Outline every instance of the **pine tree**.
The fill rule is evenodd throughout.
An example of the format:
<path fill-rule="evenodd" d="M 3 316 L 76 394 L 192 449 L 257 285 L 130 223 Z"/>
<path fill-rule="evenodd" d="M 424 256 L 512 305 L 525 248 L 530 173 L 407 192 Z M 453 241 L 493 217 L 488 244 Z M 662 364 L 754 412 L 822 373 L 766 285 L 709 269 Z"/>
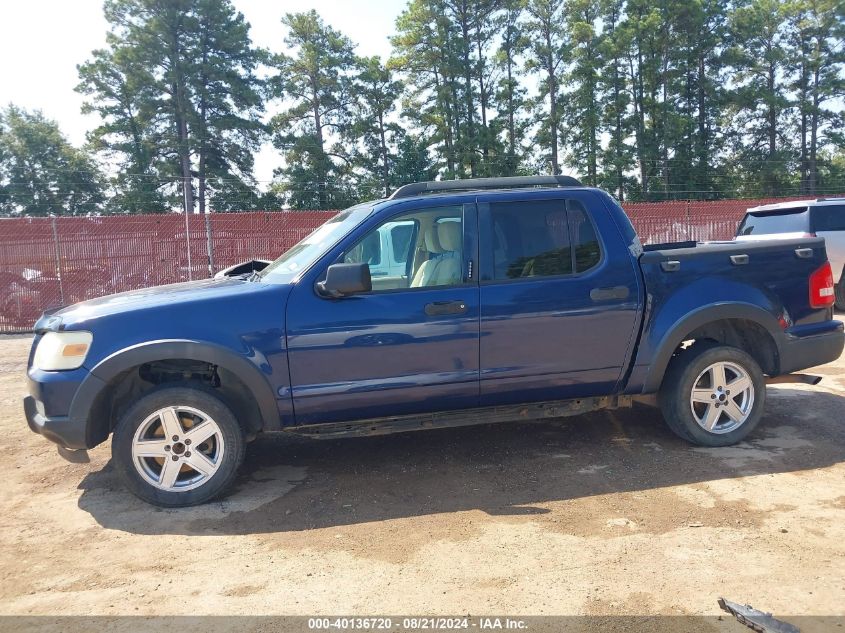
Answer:
<path fill-rule="evenodd" d="M 729 19 L 730 46 L 725 54 L 731 70 L 731 83 L 734 87 L 729 96 L 730 102 L 726 113 L 733 121 L 731 134 L 734 170 L 740 179 L 738 187 L 742 194 L 771 196 L 788 187 L 790 176 L 789 161 L 792 154 L 789 137 L 785 134 L 786 116 L 790 103 L 785 89 L 783 77 L 786 69 L 786 37 L 787 5 L 779 0 L 747 0 L 732 10 Z"/>
<path fill-rule="evenodd" d="M 526 11 L 530 17 L 526 23 L 527 38 L 530 43 L 528 48 L 529 58 L 527 69 L 541 76 L 540 84 L 541 98 L 538 103 L 540 128 L 537 139 L 538 145 L 548 149 L 548 160 L 550 169 L 553 174 L 561 174 L 559 154 L 560 100 L 559 88 L 564 67 L 566 51 L 564 21 L 562 16 L 564 0 L 529 0 Z M 548 109 L 542 106 L 544 101 Z"/>
<path fill-rule="evenodd" d="M 437 173 L 437 166 L 431 159 L 428 148 L 425 141 L 419 137 L 409 133 L 404 133 L 398 144 L 396 157 L 393 170 L 393 177 L 396 185 L 400 186 L 404 184 L 435 180 Z"/>
<path fill-rule="evenodd" d="M 444 0 L 443 5 L 452 24 L 451 37 L 447 40 L 454 48 L 460 72 L 461 114 L 465 131 L 458 145 L 462 163 L 468 166 L 470 177 L 478 176 L 478 134 L 476 126 L 476 94 L 472 71 L 477 64 L 473 53 L 472 30 L 475 22 L 474 3 L 469 0 Z"/>
<path fill-rule="evenodd" d="M 395 142 L 402 131 L 399 124 L 391 119 L 402 91 L 402 84 L 394 78 L 392 71 L 384 66 L 378 57 L 360 59 L 361 71 L 357 78 L 358 110 L 355 121 L 351 128 L 351 143 L 358 141 L 364 149 L 356 155 L 355 164 L 364 171 L 364 189 L 370 196 L 382 194 L 388 196 L 395 183 L 392 173 L 395 159 Z"/>
<path fill-rule="evenodd" d="M 251 192 L 252 150 L 256 149 L 261 132 L 259 83 L 253 71 L 261 55 L 251 47 L 248 25 L 228 0 L 107 0 L 103 8 L 110 27 L 107 49 L 93 52 L 92 59 L 79 67 L 80 83 L 78 90 L 87 96 L 86 111 L 100 113 L 104 123 L 92 133 L 92 142 L 104 150 L 124 155 L 129 160 L 115 181 L 120 196 L 137 211 L 160 209 L 164 204 L 160 185 L 176 179 L 183 210 L 194 211 L 194 176 L 199 178 L 200 211 L 205 211 L 207 190 Z M 150 209 L 136 208 L 148 200 Z M 215 185 L 209 187 L 209 175 L 213 176 Z"/>
<path fill-rule="evenodd" d="M 606 149 L 602 153 L 601 163 L 603 168 L 601 183 L 607 190 L 615 192 L 618 199 L 623 202 L 626 197 L 627 172 L 633 167 L 633 152 L 628 140 L 632 132 L 630 109 L 631 102 L 627 88 L 625 62 L 627 40 L 620 25 L 624 19 L 623 8 L 624 0 L 604 0 L 601 6 L 601 16 L 604 26 L 599 55 L 602 65 L 599 80 L 598 96 L 601 109 L 601 125 L 609 137 Z"/>
<path fill-rule="evenodd" d="M 845 57 L 842 43 L 845 39 L 845 21 L 841 13 L 841 3 L 834 0 L 797 0 L 790 7 L 788 28 L 789 32 L 789 55 L 788 64 L 791 70 L 790 87 L 796 95 L 800 151 L 800 187 L 802 193 L 814 194 L 818 191 L 819 173 L 819 150 L 829 143 L 841 146 L 845 140 L 842 130 L 845 125 L 845 115 L 830 107 L 832 101 L 845 93 L 845 79 L 842 75 Z"/>
<path fill-rule="evenodd" d="M 230 3 L 217 0 L 196 0 L 196 32 L 193 39 L 195 66 L 189 79 L 195 104 L 191 127 L 196 129 L 196 144 L 199 209 L 202 214 L 206 211 L 206 200 L 210 189 L 214 208 L 218 210 L 233 210 L 254 204 L 255 186 L 253 175 L 254 157 L 265 131 L 260 119 L 264 104 L 255 72 L 262 54 L 252 47 L 247 24 L 242 14 L 236 12 Z"/>
<path fill-rule="evenodd" d="M 505 149 L 497 170 L 499 175 L 515 175 L 520 172 L 525 158 L 524 142 L 529 122 L 523 113 L 529 106 L 526 98 L 527 90 L 521 84 L 522 75 L 520 57 L 527 47 L 523 21 L 525 0 L 504 0 L 501 7 L 502 11 L 497 24 L 500 37 L 500 45 L 494 56 L 494 62 L 499 74 L 499 79 L 496 86 L 495 99 L 497 106 L 497 115 L 492 124 L 492 135 L 495 139 L 503 135 L 502 143 Z"/>
<path fill-rule="evenodd" d="M 83 215 L 100 211 L 104 200 L 101 182 L 103 178 L 96 164 L 86 152 L 73 147 L 61 132 L 56 122 L 48 119 L 39 111 L 29 112 L 10 104 L 0 112 L 0 215 Z"/>
<path fill-rule="evenodd" d="M 452 42 L 453 26 L 447 17 L 442 0 L 410 0 L 406 9 L 397 19 L 396 27 L 397 33 L 392 39 L 394 51 L 389 64 L 405 77 L 406 93 L 403 98 L 403 114 L 426 139 L 426 146 L 433 146 L 445 166 L 444 179 L 464 176 L 464 168 L 460 154 L 462 127 L 458 94 L 458 64 Z"/>
<path fill-rule="evenodd" d="M 100 152 L 118 167 L 111 180 L 114 193 L 107 203 L 107 209 L 116 212 L 153 213 L 166 211 L 179 202 L 165 191 L 173 170 L 167 163 L 164 149 L 166 144 L 162 136 L 162 126 L 158 120 L 157 94 L 154 88 L 156 83 L 143 64 L 138 62 L 135 48 L 116 45 L 117 38 L 111 33 L 106 36 L 111 48 L 92 52 L 92 59 L 78 67 L 80 83 L 76 90 L 88 97 L 82 108 L 83 114 L 97 113 L 100 117 L 100 124 L 88 134 L 88 140 L 94 150 Z"/>
<path fill-rule="evenodd" d="M 355 84 L 357 62 L 352 41 L 328 25 L 313 10 L 306 13 L 287 14 L 282 20 L 288 31 L 285 41 L 292 54 L 279 54 L 273 59 L 279 73 L 274 83 L 274 96 L 291 102 L 291 106 L 273 118 L 274 144 L 285 152 L 286 166 L 277 173 L 283 177 L 279 189 L 289 195 L 288 203 L 295 208 L 333 209 L 343 207 L 350 197 L 349 171 L 351 167 L 351 157 L 339 139 L 352 123 L 352 109 L 356 99 Z"/>
<path fill-rule="evenodd" d="M 471 39 L 475 57 L 474 62 L 474 78 L 478 88 L 478 100 L 479 122 L 475 151 L 481 154 L 480 174 L 487 176 L 499 173 L 498 162 L 499 149 L 491 132 L 488 113 L 492 106 L 493 92 L 493 74 L 495 67 L 490 58 L 493 43 L 499 34 L 497 14 L 500 8 L 500 0 L 473 0 L 470 4 L 472 18 Z"/>
<path fill-rule="evenodd" d="M 583 176 L 585 183 L 595 187 L 598 181 L 601 125 L 600 103 L 597 97 L 601 67 L 600 51 L 601 47 L 597 24 L 600 13 L 600 6 L 592 0 L 569 0 L 564 8 L 570 62 L 563 78 L 569 89 L 565 98 L 566 136 L 570 161 Z"/>

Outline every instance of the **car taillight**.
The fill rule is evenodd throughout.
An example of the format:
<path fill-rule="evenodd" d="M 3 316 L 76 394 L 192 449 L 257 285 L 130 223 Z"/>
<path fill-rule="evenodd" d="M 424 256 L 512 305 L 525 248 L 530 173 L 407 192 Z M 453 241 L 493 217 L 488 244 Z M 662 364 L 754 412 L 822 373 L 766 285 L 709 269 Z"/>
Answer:
<path fill-rule="evenodd" d="M 810 304 L 812 308 L 823 308 L 832 306 L 835 300 L 833 274 L 830 263 L 827 262 L 809 276 L 809 294 Z"/>

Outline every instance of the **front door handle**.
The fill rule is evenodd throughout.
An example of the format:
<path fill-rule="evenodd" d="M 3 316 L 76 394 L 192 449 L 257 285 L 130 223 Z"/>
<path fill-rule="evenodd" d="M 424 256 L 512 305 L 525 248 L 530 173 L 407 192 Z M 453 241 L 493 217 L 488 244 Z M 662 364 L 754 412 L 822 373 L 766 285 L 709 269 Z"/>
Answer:
<path fill-rule="evenodd" d="M 626 286 L 616 286 L 618 287 L 598 288 L 591 289 L 590 298 L 594 301 L 604 301 L 617 299 L 620 300 L 628 298 L 631 290 Z"/>
<path fill-rule="evenodd" d="M 464 314 L 467 310 L 467 306 L 465 301 L 458 300 L 454 301 L 441 301 L 425 304 L 425 314 L 429 316 L 439 316 L 453 314 Z"/>

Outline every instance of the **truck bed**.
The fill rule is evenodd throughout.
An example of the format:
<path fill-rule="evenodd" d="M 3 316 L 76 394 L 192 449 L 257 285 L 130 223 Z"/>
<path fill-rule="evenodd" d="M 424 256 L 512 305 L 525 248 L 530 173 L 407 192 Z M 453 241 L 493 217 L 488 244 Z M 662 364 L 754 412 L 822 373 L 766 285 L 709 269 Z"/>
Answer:
<path fill-rule="evenodd" d="M 679 337 L 678 343 L 684 340 L 683 336 L 696 329 L 696 313 L 707 311 L 711 320 L 716 313 L 726 320 L 766 322 L 769 326 L 771 335 L 788 338 L 811 334 L 816 328 L 832 323 L 832 310 L 812 309 L 809 303 L 809 276 L 827 262 L 824 239 L 818 238 L 793 238 L 758 242 L 720 242 L 661 244 L 645 249 L 638 259 L 646 294 L 643 318 L 635 359 L 628 383 L 628 393 L 640 390 L 652 391 L 669 358 L 665 358 L 668 338 Z M 772 359 L 771 373 L 777 372 L 779 359 Z"/>

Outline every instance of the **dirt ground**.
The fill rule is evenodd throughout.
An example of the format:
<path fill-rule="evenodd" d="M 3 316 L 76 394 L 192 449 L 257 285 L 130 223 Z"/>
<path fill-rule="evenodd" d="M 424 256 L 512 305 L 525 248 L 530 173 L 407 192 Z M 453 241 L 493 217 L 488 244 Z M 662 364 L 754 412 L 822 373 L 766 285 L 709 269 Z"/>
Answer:
<path fill-rule="evenodd" d="M 264 437 L 249 445 L 245 467 L 234 492 L 221 501 L 199 508 L 161 511 L 125 493 L 112 468 L 108 443 L 90 452 L 90 464 L 67 464 L 52 445 L 28 430 L 21 410 L 28 337 L 0 337 L 0 614 L 96 615 L 223 614 L 575 614 L 593 616 L 621 614 L 719 614 L 718 596 L 781 614 L 845 616 L 845 359 L 811 372 L 825 376 L 819 387 L 771 386 L 765 420 L 748 441 L 723 450 L 695 448 L 669 434 L 657 411 L 643 406 L 551 422 L 481 426 L 371 438 L 322 441 L 282 437 Z"/>

